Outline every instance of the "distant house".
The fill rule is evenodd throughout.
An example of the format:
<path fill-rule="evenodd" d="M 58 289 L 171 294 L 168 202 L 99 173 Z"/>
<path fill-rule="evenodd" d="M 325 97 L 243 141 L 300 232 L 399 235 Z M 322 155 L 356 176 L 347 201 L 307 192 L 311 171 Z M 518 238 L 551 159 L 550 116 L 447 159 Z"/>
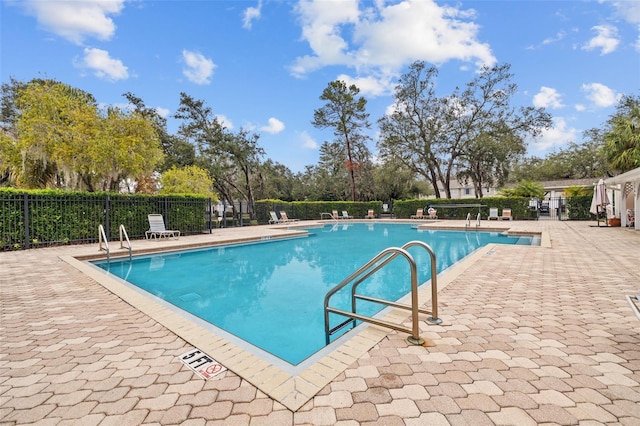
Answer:
<path fill-rule="evenodd" d="M 564 191 L 569 188 L 577 187 L 584 188 L 588 188 L 592 189 L 598 181 L 598 178 L 587 178 L 583 179 L 571 179 L 547 181 L 540 182 L 545 190 L 545 198 L 549 199 L 552 198 L 556 198 L 564 196 Z"/>
<path fill-rule="evenodd" d="M 450 185 L 451 199 L 455 199 L 476 198 L 474 187 L 471 181 L 467 183 L 461 182 L 451 178 Z M 490 197 L 497 196 L 499 192 L 498 188 L 494 187 L 484 187 L 483 190 L 483 197 Z M 446 196 L 443 186 L 439 183 L 438 186 L 441 196 L 444 197 Z"/>
<path fill-rule="evenodd" d="M 546 181 L 540 182 L 544 189 L 546 199 L 563 197 L 565 189 L 575 187 L 593 188 L 598 179 L 596 178 L 587 178 L 585 179 L 573 179 Z M 452 179 L 450 185 L 451 198 L 455 199 L 476 198 L 474 188 L 471 182 L 465 183 Z M 499 196 L 502 188 L 498 188 L 494 186 L 488 186 L 483 189 L 483 197 L 490 197 Z M 441 196 L 445 196 L 444 189 L 441 184 L 438 184 Z M 512 188 L 516 184 L 510 184 L 505 187 Z"/>

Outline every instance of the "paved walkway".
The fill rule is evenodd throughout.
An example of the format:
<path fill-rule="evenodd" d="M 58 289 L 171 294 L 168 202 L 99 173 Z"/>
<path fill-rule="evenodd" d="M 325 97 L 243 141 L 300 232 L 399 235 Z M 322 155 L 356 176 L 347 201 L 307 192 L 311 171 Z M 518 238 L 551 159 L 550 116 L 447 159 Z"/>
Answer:
<path fill-rule="evenodd" d="M 188 425 L 221 424 L 282 425 L 315 424 L 370 425 L 464 425 L 607 424 L 640 425 L 640 320 L 626 296 L 640 294 L 640 233 L 622 228 L 596 228 L 593 222 L 515 222 L 499 224 L 518 230 L 545 231 L 552 247 L 495 246 L 482 251 L 439 292 L 441 326 L 421 325 L 422 335 L 435 343 L 432 347 L 409 346 L 402 333 L 387 332 L 380 342 L 355 361 L 295 412 L 274 400 L 230 370 L 221 377 L 205 381 L 196 376 L 176 358 L 194 346 L 127 303 L 58 257 L 94 253 L 98 245 L 50 248 L 0 254 L 0 424 L 93 425 L 181 424 Z M 133 242 L 136 248 L 248 238 L 249 234 L 272 235 L 274 231 L 267 226 L 218 231 L 212 236 L 181 237 L 179 241 Z M 461 223 L 442 221 L 438 225 L 456 226 Z"/>

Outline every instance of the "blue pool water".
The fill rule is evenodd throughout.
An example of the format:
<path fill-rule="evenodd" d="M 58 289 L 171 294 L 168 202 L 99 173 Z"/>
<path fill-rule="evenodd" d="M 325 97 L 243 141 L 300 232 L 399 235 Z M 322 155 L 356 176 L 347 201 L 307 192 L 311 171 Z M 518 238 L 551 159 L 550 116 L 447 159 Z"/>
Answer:
<path fill-rule="evenodd" d="M 399 247 L 412 240 L 421 240 L 430 245 L 436 254 L 438 272 L 442 271 L 480 247 L 490 243 L 531 245 L 532 237 L 509 237 L 498 233 L 453 231 L 421 231 L 408 224 L 371 223 L 332 224 L 321 228 L 309 228 L 310 237 L 156 254 L 115 261 L 93 262 L 98 266 L 148 292 L 294 365 L 298 364 L 325 346 L 323 303 L 327 292 L 381 251 L 392 246 Z M 401 256 L 360 286 L 359 293 L 394 301 L 410 292 L 409 266 Z M 419 284 L 430 279 L 430 257 L 422 247 L 408 249 L 418 265 Z M 332 306 L 350 311 L 350 298 L 344 290 L 332 298 Z M 370 315 L 380 310 L 381 306 L 359 302 L 359 311 Z M 331 314 L 332 327 L 345 318 Z"/>

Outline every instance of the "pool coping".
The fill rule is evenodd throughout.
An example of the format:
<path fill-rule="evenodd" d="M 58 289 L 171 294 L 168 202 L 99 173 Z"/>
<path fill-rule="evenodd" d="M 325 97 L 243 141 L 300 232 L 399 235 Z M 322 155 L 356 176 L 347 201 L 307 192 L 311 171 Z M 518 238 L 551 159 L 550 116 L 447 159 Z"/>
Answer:
<path fill-rule="evenodd" d="M 211 331 L 129 287 L 86 262 L 94 259 L 105 258 L 105 253 L 93 255 L 64 255 L 59 258 L 83 273 L 132 306 L 173 332 L 178 336 L 209 355 L 267 395 L 293 411 L 297 411 L 335 378 L 387 336 L 396 332 L 370 324 L 364 324 L 349 332 L 340 345 L 297 374 L 291 374 Z M 489 244 L 478 249 L 437 276 L 438 292 L 443 289 L 471 266 L 487 255 L 491 255 L 497 244 Z M 136 251 L 136 255 L 156 252 L 264 241 L 264 237 L 230 239 L 223 242 L 201 243 L 178 245 L 162 248 L 145 249 Z M 381 318 L 396 323 L 402 323 L 410 319 L 410 312 L 390 307 Z M 419 307 L 431 301 L 430 280 L 419 288 L 418 295 Z M 268 239 L 277 239 L 303 236 L 307 232 L 291 230 L 291 232 L 272 236 Z M 541 237 L 541 246 L 531 246 L 531 248 L 550 247 L 550 240 L 544 231 Z M 430 324 L 421 314 L 421 335 Z M 465 228 L 446 227 L 445 230 L 460 230 Z M 434 344 L 427 338 L 427 345 Z M 480 231 L 490 231 L 483 227 Z M 442 324 L 437 327 L 447 326 Z"/>

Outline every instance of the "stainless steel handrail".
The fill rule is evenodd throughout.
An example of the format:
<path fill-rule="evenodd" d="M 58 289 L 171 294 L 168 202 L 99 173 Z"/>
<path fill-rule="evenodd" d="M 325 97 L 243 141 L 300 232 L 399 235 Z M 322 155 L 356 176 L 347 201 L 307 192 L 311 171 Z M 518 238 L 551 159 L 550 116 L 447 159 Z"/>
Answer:
<path fill-rule="evenodd" d="M 326 343 L 330 343 L 330 335 L 334 333 L 350 323 L 354 325 L 356 319 L 404 332 L 409 333 L 408 341 L 413 344 L 423 344 L 424 340 L 419 335 L 418 312 L 433 315 L 427 320 L 438 325 L 443 321 L 437 317 L 437 275 L 435 254 L 429 245 L 421 241 L 411 241 L 401 248 L 391 247 L 384 250 L 328 292 L 325 297 L 324 306 L 325 331 Z M 400 255 L 404 256 L 409 263 L 411 271 L 411 306 L 399 303 L 357 294 L 356 289 L 358 285 Z M 420 309 L 418 305 L 417 278 L 417 268 L 414 258 L 405 250 L 413 246 L 420 246 L 426 249 L 431 258 L 432 311 Z M 412 311 L 412 327 L 410 328 L 397 324 L 356 313 L 356 299 L 365 300 Z M 349 284 L 352 283 L 352 311 L 350 312 L 331 307 L 329 305 L 330 298 L 337 292 Z M 329 328 L 329 316 L 330 312 L 350 318 L 332 329 Z"/>
<path fill-rule="evenodd" d="M 99 251 L 105 250 L 107 254 L 107 259 L 109 262 L 110 258 L 110 252 L 108 242 L 103 225 L 99 224 L 98 228 L 99 236 Z M 103 247 L 103 242 L 104 244 L 105 247 Z"/>
<path fill-rule="evenodd" d="M 336 217 L 331 213 L 325 212 L 321 212 L 320 215 L 321 215 L 320 220 L 330 219 L 336 222 L 338 222 L 338 218 Z"/>
<path fill-rule="evenodd" d="M 130 262 L 132 259 L 132 249 L 128 234 L 123 224 L 122 223 L 119 227 L 120 247 L 121 248 L 128 248 Z M 127 247 L 124 246 L 123 235 L 127 243 Z"/>
<path fill-rule="evenodd" d="M 471 225 L 471 214 L 469 213 L 468 212 L 466 220 L 465 229 L 468 229 Z M 477 215 L 476 222 L 475 226 L 476 230 L 480 227 L 481 219 L 481 215 L 479 212 Z"/>

